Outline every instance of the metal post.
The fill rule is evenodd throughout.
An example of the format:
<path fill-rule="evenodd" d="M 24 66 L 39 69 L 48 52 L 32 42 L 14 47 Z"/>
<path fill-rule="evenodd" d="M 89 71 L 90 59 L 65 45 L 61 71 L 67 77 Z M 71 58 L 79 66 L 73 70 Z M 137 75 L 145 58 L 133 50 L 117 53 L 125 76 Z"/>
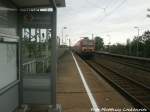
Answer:
<path fill-rule="evenodd" d="M 36 27 L 35 29 L 35 39 L 36 43 L 38 43 L 37 39 L 38 37 L 38 32 Z M 35 47 L 36 51 L 35 54 L 35 58 L 37 58 L 38 52 L 38 48 L 37 44 L 36 45 L 35 43 Z"/>
<path fill-rule="evenodd" d="M 53 8 L 52 19 L 52 43 L 51 41 L 52 47 L 52 52 L 51 50 L 52 54 L 51 57 L 52 59 L 51 74 L 52 72 L 51 79 L 52 77 L 51 82 L 52 88 L 51 88 L 52 90 L 51 93 L 52 91 L 51 95 L 52 99 L 52 103 L 53 109 L 56 109 L 56 82 L 57 68 L 57 44 L 56 46 L 57 40 L 56 41 L 57 37 L 57 33 L 56 35 L 57 31 L 57 20 L 56 22 L 57 18 L 57 8 L 55 8 L 57 7 Z"/>
<path fill-rule="evenodd" d="M 28 42 L 30 47 L 29 50 L 29 57 L 32 57 L 31 51 L 32 53 L 31 48 L 31 28 L 28 28 L 29 32 L 28 31 L 29 35 L 28 33 L 29 37 L 28 35 L 29 41 L 30 42 Z"/>
<path fill-rule="evenodd" d="M 139 42 L 138 44 L 139 40 L 139 31 L 140 29 L 138 27 L 138 33 L 137 46 L 137 56 L 139 56 Z"/>
<path fill-rule="evenodd" d="M 63 43 L 63 34 L 64 26 L 62 29 L 62 45 Z"/>
<path fill-rule="evenodd" d="M 132 46 L 131 45 L 133 44 L 129 43 L 129 55 L 131 55 Z"/>
<path fill-rule="evenodd" d="M 44 59 L 42 63 L 43 65 L 43 71 L 42 71 L 44 74 Z"/>
<path fill-rule="evenodd" d="M 140 28 L 136 26 L 133 28 L 136 28 L 138 30 L 138 34 L 136 47 L 136 56 L 139 56 L 139 46 L 138 41 L 139 43 L 139 36 Z"/>
<path fill-rule="evenodd" d="M 31 28 L 29 28 L 29 42 L 31 42 Z"/>
<path fill-rule="evenodd" d="M 49 54 L 48 56 L 49 52 L 48 54 L 49 50 L 49 47 L 48 49 L 49 44 L 48 46 L 49 43 L 49 40 L 48 35 L 49 37 L 48 33 L 48 29 L 46 29 L 46 54 L 48 58 Z"/>
<path fill-rule="evenodd" d="M 42 45 L 41 40 L 41 29 L 39 27 L 38 31 L 39 29 L 39 54 L 40 58 L 42 54 L 41 43 Z"/>
<path fill-rule="evenodd" d="M 57 46 L 60 46 L 60 37 L 58 37 L 59 45 Z"/>
<path fill-rule="evenodd" d="M 109 46 L 108 51 L 109 53 L 111 51 L 110 47 L 111 43 L 111 36 L 109 34 L 107 35 L 109 38 L 108 48 Z"/>
<path fill-rule="evenodd" d="M 35 60 L 34 65 L 35 69 L 35 73 L 37 73 L 37 65 Z"/>
<path fill-rule="evenodd" d="M 19 73 L 18 79 L 20 80 L 19 85 L 19 105 L 20 107 L 23 103 L 23 78 L 22 74 L 23 76 L 22 71 L 22 28 L 20 14 L 19 9 L 18 12 L 18 19 L 17 17 L 18 21 L 18 31 L 17 29 L 18 33 L 17 31 L 19 38 L 19 58 L 18 56 L 19 60 L 19 71 L 18 69 Z"/>
<path fill-rule="evenodd" d="M 69 37 L 69 50 L 71 47 L 71 41 Z"/>
<path fill-rule="evenodd" d="M 63 27 L 62 30 L 62 44 L 65 44 L 66 42 L 66 36 L 65 39 L 65 43 L 64 40 L 64 29 L 67 29 L 67 27 Z"/>
<path fill-rule="evenodd" d="M 94 40 L 94 34 L 92 32 L 92 40 Z"/>

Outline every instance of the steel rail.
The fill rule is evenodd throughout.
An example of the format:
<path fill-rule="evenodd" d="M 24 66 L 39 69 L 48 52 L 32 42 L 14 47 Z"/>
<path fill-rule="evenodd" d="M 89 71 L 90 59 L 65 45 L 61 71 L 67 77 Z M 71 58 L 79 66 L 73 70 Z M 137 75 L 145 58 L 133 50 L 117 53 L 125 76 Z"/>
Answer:
<path fill-rule="evenodd" d="M 128 75 L 127 70 L 119 69 L 115 68 L 117 67 L 113 68 L 113 63 L 109 63 L 109 60 L 107 64 L 107 60 L 106 62 L 104 61 L 98 61 L 95 63 L 99 62 L 101 65 L 110 70 L 112 70 L 112 72 L 114 72 L 120 75 L 122 75 L 122 76 L 127 78 L 132 81 L 136 83 L 138 83 L 142 86 L 146 88 L 150 89 L 149 82 L 149 80 L 147 80 L 143 81 L 144 78 L 142 77 L 144 76 L 148 78 L 149 78 L 149 74 L 147 72 L 147 75 L 143 74 L 144 75 L 138 74 L 139 75 L 135 74 L 135 75 L 139 77 L 133 77 L 133 76 L 130 72 Z M 135 69 L 131 68 L 129 69 L 133 70 Z M 121 65 L 117 65 L 115 66 L 119 66 Z M 145 70 L 144 72 L 146 73 Z"/>
<path fill-rule="evenodd" d="M 133 68 L 139 69 L 143 71 L 150 72 L 150 69 L 147 67 L 143 67 L 143 65 L 135 63 L 129 62 L 125 62 L 124 60 L 120 61 L 119 61 L 115 59 L 110 59 L 106 58 L 112 62 L 118 63 L 124 65 L 129 66 Z M 110 58 L 111 58 L 111 57 L 110 56 Z"/>
<path fill-rule="evenodd" d="M 137 84 L 142 87 L 148 89 L 150 92 L 150 87 L 145 85 L 142 83 L 135 80 L 137 78 L 133 79 L 127 76 L 125 76 L 121 74 L 109 67 L 103 64 L 101 64 L 97 62 L 94 62 L 97 64 L 110 71 L 116 74 L 117 75 L 119 75 L 121 77 L 126 78 L 126 79 L 131 81 L 136 84 Z"/>
<path fill-rule="evenodd" d="M 136 92 L 138 91 L 138 92 L 143 92 L 143 95 L 144 93 L 149 93 L 148 95 L 150 94 L 150 91 L 149 88 L 142 87 L 144 86 L 138 83 L 133 81 L 133 80 L 130 80 L 128 78 L 126 78 L 121 75 L 120 75 L 118 73 L 115 72 L 112 72 L 112 70 L 110 70 L 102 65 L 96 63 L 91 61 L 87 61 L 87 63 L 106 80 L 113 86 L 119 90 L 122 94 L 125 95 L 126 97 L 128 97 L 129 100 L 135 105 L 139 107 L 142 107 L 142 108 L 144 107 L 144 108 L 146 108 L 148 111 L 150 111 L 150 107 L 145 104 L 144 101 L 139 100 L 139 96 L 136 96 Z M 99 69 L 101 67 L 101 68 L 106 70 L 108 71 L 111 72 L 111 76 L 106 74 L 106 73 L 103 73 L 102 71 L 100 71 L 100 69 Z M 129 88 L 128 88 L 128 90 L 126 90 L 127 88 L 124 87 L 127 86 L 130 87 L 131 90 L 129 90 Z M 135 89 L 136 91 L 134 91 L 135 94 L 133 95 L 133 91 L 130 91 Z M 126 83 L 126 85 L 123 84 L 121 84 L 121 82 L 123 83 L 124 82 Z M 113 77 L 115 80 L 113 80 Z M 119 80 L 121 81 L 119 82 Z M 118 83 L 120 83 L 119 85 Z M 117 78 L 119 78 L 117 79 Z M 137 89 L 137 90 L 136 89 Z M 141 96 L 142 97 L 142 96 Z"/>

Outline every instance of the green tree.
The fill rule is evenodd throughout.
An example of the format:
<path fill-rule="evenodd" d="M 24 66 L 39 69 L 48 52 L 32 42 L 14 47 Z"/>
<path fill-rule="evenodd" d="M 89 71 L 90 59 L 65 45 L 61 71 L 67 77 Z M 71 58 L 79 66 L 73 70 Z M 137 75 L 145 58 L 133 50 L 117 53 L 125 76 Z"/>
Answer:
<path fill-rule="evenodd" d="M 104 47 L 104 43 L 102 38 L 98 36 L 96 36 L 95 39 L 95 48 L 96 50 L 100 50 Z"/>
<path fill-rule="evenodd" d="M 144 46 L 144 50 L 143 51 L 144 57 L 150 57 L 150 31 L 145 31 L 147 32 L 144 32 L 143 36 L 142 34 L 142 39 Z"/>
<path fill-rule="evenodd" d="M 110 51 L 111 53 L 122 54 L 126 54 L 126 46 L 122 44 L 118 43 L 115 45 L 111 45 L 110 47 Z"/>
<path fill-rule="evenodd" d="M 137 46 L 138 44 L 138 48 L 139 56 L 144 57 L 150 57 L 150 31 L 145 31 L 142 35 L 138 37 L 134 37 L 134 38 L 131 44 L 132 44 L 133 48 L 132 46 L 132 55 L 134 55 L 135 57 L 137 50 Z"/>
<path fill-rule="evenodd" d="M 119 54 L 123 54 L 128 55 L 137 56 L 138 53 L 138 56 L 143 57 L 149 57 L 150 59 L 150 31 L 145 31 L 142 35 L 138 36 L 135 36 L 132 41 L 129 39 L 127 39 L 127 43 L 126 45 L 118 43 L 114 45 L 109 46 L 110 48 L 110 52 Z M 104 49 L 107 51 L 108 51 L 106 48 Z"/>

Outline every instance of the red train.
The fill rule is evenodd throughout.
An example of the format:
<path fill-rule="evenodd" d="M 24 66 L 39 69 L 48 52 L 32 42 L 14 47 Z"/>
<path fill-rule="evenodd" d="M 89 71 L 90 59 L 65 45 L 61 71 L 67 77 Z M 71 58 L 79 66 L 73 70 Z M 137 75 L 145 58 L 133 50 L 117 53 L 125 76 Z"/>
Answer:
<path fill-rule="evenodd" d="M 92 56 L 95 50 L 95 44 L 94 40 L 90 40 L 88 37 L 84 37 L 84 38 L 78 41 L 74 46 L 74 51 L 78 53 L 79 55 L 84 56 Z"/>

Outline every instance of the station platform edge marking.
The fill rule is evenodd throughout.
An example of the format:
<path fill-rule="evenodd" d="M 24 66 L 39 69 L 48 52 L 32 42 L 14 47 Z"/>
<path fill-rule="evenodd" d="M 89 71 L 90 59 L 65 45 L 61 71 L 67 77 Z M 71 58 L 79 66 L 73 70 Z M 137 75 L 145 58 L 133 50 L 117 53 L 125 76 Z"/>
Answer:
<path fill-rule="evenodd" d="M 91 102 L 93 109 L 91 109 L 95 112 L 100 112 L 100 110 L 99 110 L 96 102 L 94 98 L 88 85 L 85 79 L 81 69 L 80 68 L 78 63 L 73 53 L 72 54 L 74 60 L 79 73 L 84 86 L 88 96 Z"/>

